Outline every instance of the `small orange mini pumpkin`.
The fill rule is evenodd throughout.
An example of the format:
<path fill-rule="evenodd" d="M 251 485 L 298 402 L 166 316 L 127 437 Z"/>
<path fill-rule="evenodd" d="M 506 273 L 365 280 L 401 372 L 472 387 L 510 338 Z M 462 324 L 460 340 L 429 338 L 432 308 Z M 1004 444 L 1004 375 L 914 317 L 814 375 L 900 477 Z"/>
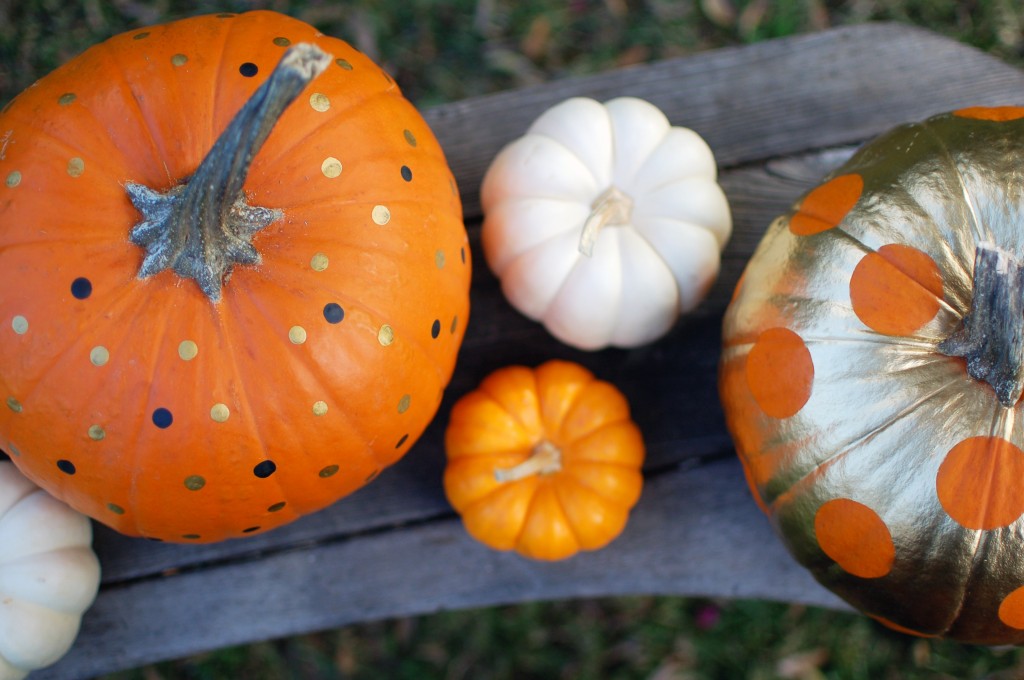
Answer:
<path fill-rule="evenodd" d="M 127 534 L 173 541 L 204 542 L 265 531 L 323 507 L 360 487 L 407 451 L 434 416 L 455 363 L 468 313 L 469 257 L 459 198 L 441 149 L 423 119 L 386 74 L 353 47 L 273 11 L 198 17 L 126 33 L 94 47 L 24 91 L 0 115 L 0 324 L 0 445 L 29 478 L 73 507 Z"/>
<path fill-rule="evenodd" d="M 497 550 L 513 550 L 537 560 L 564 559 L 582 550 L 601 549 L 621 533 L 641 491 L 644 444 L 638 427 L 631 419 L 628 403 L 620 391 L 575 363 L 554 360 L 534 369 L 518 366 L 502 368 L 488 376 L 477 389 L 461 398 L 454 406 L 446 433 L 448 463 L 443 482 L 449 500 L 462 517 L 467 530 L 474 538 Z"/>

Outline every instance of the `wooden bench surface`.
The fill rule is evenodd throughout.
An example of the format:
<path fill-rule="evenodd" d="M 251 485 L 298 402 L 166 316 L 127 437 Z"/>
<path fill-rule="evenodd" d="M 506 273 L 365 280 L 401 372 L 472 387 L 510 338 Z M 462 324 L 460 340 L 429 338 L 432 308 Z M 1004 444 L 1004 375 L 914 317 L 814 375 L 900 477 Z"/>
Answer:
<path fill-rule="evenodd" d="M 100 596 L 86 615 L 76 645 L 62 661 L 32 678 L 87 677 L 235 644 L 342 626 L 353 622 L 529 600 L 628 594 L 671 594 L 783 600 L 837 608 L 845 606 L 792 561 L 749 496 L 724 425 L 716 390 L 721 315 L 740 271 L 770 221 L 860 143 L 897 124 L 963 106 L 1024 103 L 1024 73 L 971 48 L 918 29 L 890 24 L 873 24 L 723 50 L 444 105 L 425 113 L 446 151 L 463 194 L 475 265 L 470 323 L 454 378 L 434 423 L 406 457 L 365 489 L 321 512 L 268 534 L 214 545 L 178 546 L 125 538 L 97 525 L 94 542 L 104 570 Z M 584 353 L 563 346 L 507 305 L 479 250 L 479 184 L 490 159 L 547 107 L 576 94 L 603 100 L 626 94 L 645 98 L 664 110 L 674 124 L 695 128 L 715 151 L 734 214 L 735 232 L 724 254 L 722 275 L 705 303 L 662 340 L 643 348 Z M 468 537 L 444 497 L 442 435 L 452 403 L 494 369 L 512 363 L 535 365 L 554 357 L 576 360 L 625 391 L 648 445 L 645 490 L 623 535 L 605 549 L 552 565 L 486 549 Z"/>

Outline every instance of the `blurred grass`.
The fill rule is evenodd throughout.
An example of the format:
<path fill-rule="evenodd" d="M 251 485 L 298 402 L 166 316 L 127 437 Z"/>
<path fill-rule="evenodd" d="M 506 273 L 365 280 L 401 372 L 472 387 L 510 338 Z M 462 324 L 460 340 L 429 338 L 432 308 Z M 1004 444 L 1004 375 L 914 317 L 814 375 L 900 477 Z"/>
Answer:
<path fill-rule="evenodd" d="M 351 42 L 390 70 L 408 97 L 421 106 L 663 58 L 871 20 L 891 20 L 916 24 L 982 49 L 1010 63 L 1024 65 L 1024 11 L 1019 0 L 521 0 L 251 0 L 107 0 L 0 0 L 0 107 L 39 77 L 96 42 L 124 30 L 194 14 L 264 8 L 285 12 Z M 1024 678 L 1024 652 L 1017 649 L 988 649 L 906 637 L 886 630 L 860 616 L 774 603 L 712 601 L 671 597 L 633 597 L 519 605 L 362 624 L 339 630 L 228 649 L 119 674 L 109 680 L 276 678 L 488 678 L 813 679 Z"/>

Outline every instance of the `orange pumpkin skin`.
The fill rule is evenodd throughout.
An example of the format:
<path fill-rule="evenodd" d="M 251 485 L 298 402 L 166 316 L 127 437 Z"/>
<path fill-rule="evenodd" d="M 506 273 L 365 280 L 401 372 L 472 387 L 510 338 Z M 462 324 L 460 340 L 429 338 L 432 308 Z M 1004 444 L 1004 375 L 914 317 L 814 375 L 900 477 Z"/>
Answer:
<path fill-rule="evenodd" d="M 323 507 L 359 488 L 407 452 L 435 414 L 452 373 L 468 316 L 469 250 L 455 184 L 440 148 L 425 122 L 385 73 L 351 46 L 281 14 L 259 11 L 236 15 L 202 16 L 126 33 L 94 47 L 21 93 L 0 115 L 0 384 L 6 404 L 0 414 L 0 445 L 28 477 L 76 509 L 127 534 L 172 541 L 207 542 L 265 531 Z M 251 239 L 263 259 L 259 265 L 234 267 L 216 303 L 171 270 L 139 279 L 144 251 L 127 240 L 140 216 L 124 193 L 127 181 L 164 191 L 189 178 L 233 116 L 278 63 L 289 43 L 312 42 L 334 57 L 329 67 L 287 108 L 254 161 L 243 189 L 251 205 L 280 209 L 284 216 Z"/>
<path fill-rule="evenodd" d="M 476 390 L 462 397 L 453 408 L 445 439 L 448 461 L 443 483 L 449 501 L 461 515 L 468 532 L 479 541 L 497 550 L 512 550 L 537 560 L 560 560 L 582 551 L 603 548 L 623 531 L 630 510 L 640 497 L 645 449 L 639 428 L 631 419 L 627 401 L 618 390 L 575 363 L 554 360 L 533 369 L 517 366 L 502 368 L 488 376 Z M 529 474 L 521 466 L 530 466 L 552 451 L 558 451 L 558 465 Z"/>

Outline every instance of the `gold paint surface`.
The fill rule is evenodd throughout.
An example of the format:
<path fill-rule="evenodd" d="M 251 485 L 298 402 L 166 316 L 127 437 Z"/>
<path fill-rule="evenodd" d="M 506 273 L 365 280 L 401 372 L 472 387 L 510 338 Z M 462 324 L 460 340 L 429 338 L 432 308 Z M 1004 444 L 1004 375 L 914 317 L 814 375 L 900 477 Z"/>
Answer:
<path fill-rule="evenodd" d="M 84 173 L 85 167 L 85 163 L 83 159 L 79 157 L 74 157 L 68 161 L 67 170 L 68 175 L 74 178 L 80 177 Z"/>
<path fill-rule="evenodd" d="M 391 219 L 391 211 L 385 205 L 378 205 L 373 208 L 371 215 L 374 222 L 379 226 L 383 226 L 389 223 Z"/>
<path fill-rule="evenodd" d="M 313 270 L 319 272 L 325 271 L 329 265 L 329 259 L 327 255 L 323 253 L 317 253 L 310 259 L 310 265 Z"/>
<path fill-rule="evenodd" d="M 1002 408 L 989 385 L 968 377 L 963 360 L 945 356 L 937 347 L 971 310 L 973 264 L 977 245 L 987 241 L 1024 259 L 1024 189 L 1019 166 L 1024 155 L 1024 121 L 974 121 L 946 115 L 895 129 L 861 149 L 831 176 L 856 173 L 865 181 L 862 196 L 837 226 L 812 235 L 795 235 L 788 226 L 801 201 L 771 224 L 748 265 L 724 319 L 720 383 L 727 424 L 754 491 L 792 554 L 824 584 L 859 609 L 913 630 L 987 644 L 1024 642 L 1024 631 L 1010 628 L 996 615 L 1003 597 L 1024 582 L 1024 516 L 1002 529 L 979 531 L 959 525 L 941 504 L 935 488 L 940 467 L 953 447 L 971 437 L 995 437 L 1024 448 L 1024 405 Z M 888 335 L 869 328 L 855 313 L 850 295 L 854 269 L 867 255 L 893 243 L 914 248 L 933 260 L 942 278 L 942 294 L 935 316 L 908 335 Z M 746 371 L 748 355 L 763 331 L 774 328 L 790 329 L 803 340 L 814 364 L 811 397 L 794 415 L 780 418 L 766 415 L 752 395 Z M 871 509 L 889 530 L 896 551 L 892 569 L 882 577 L 866 579 L 844 571 L 819 545 L 814 527 L 817 510 L 835 499 L 850 499 Z M 997 486 L 999 470 L 988 470 Z"/>
<path fill-rule="evenodd" d="M 294 344 L 302 344 L 306 342 L 307 336 L 306 330 L 301 326 L 296 325 L 290 328 L 288 334 L 289 340 Z"/>
<path fill-rule="evenodd" d="M 199 349 L 197 343 L 191 340 L 184 340 L 179 345 L 178 350 L 178 354 L 181 359 L 185 361 L 189 361 L 193 359 L 198 355 Z"/>
<path fill-rule="evenodd" d="M 310 95 L 309 101 L 311 108 L 318 112 L 325 112 L 329 110 L 331 105 L 330 99 L 325 94 L 318 92 L 316 92 Z"/>
<path fill-rule="evenodd" d="M 342 164 L 337 158 L 329 157 L 322 162 L 321 169 L 323 175 L 330 179 L 336 178 L 340 176 L 342 172 Z"/>
<path fill-rule="evenodd" d="M 95 346 L 90 352 L 90 361 L 93 365 L 98 367 L 103 366 L 109 361 L 110 355 L 106 347 L 102 346 Z"/>
<path fill-rule="evenodd" d="M 211 419 L 219 423 L 226 422 L 230 416 L 230 409 L 226 404 L 218 403 L 211 407 L 210 414 Z"/>

